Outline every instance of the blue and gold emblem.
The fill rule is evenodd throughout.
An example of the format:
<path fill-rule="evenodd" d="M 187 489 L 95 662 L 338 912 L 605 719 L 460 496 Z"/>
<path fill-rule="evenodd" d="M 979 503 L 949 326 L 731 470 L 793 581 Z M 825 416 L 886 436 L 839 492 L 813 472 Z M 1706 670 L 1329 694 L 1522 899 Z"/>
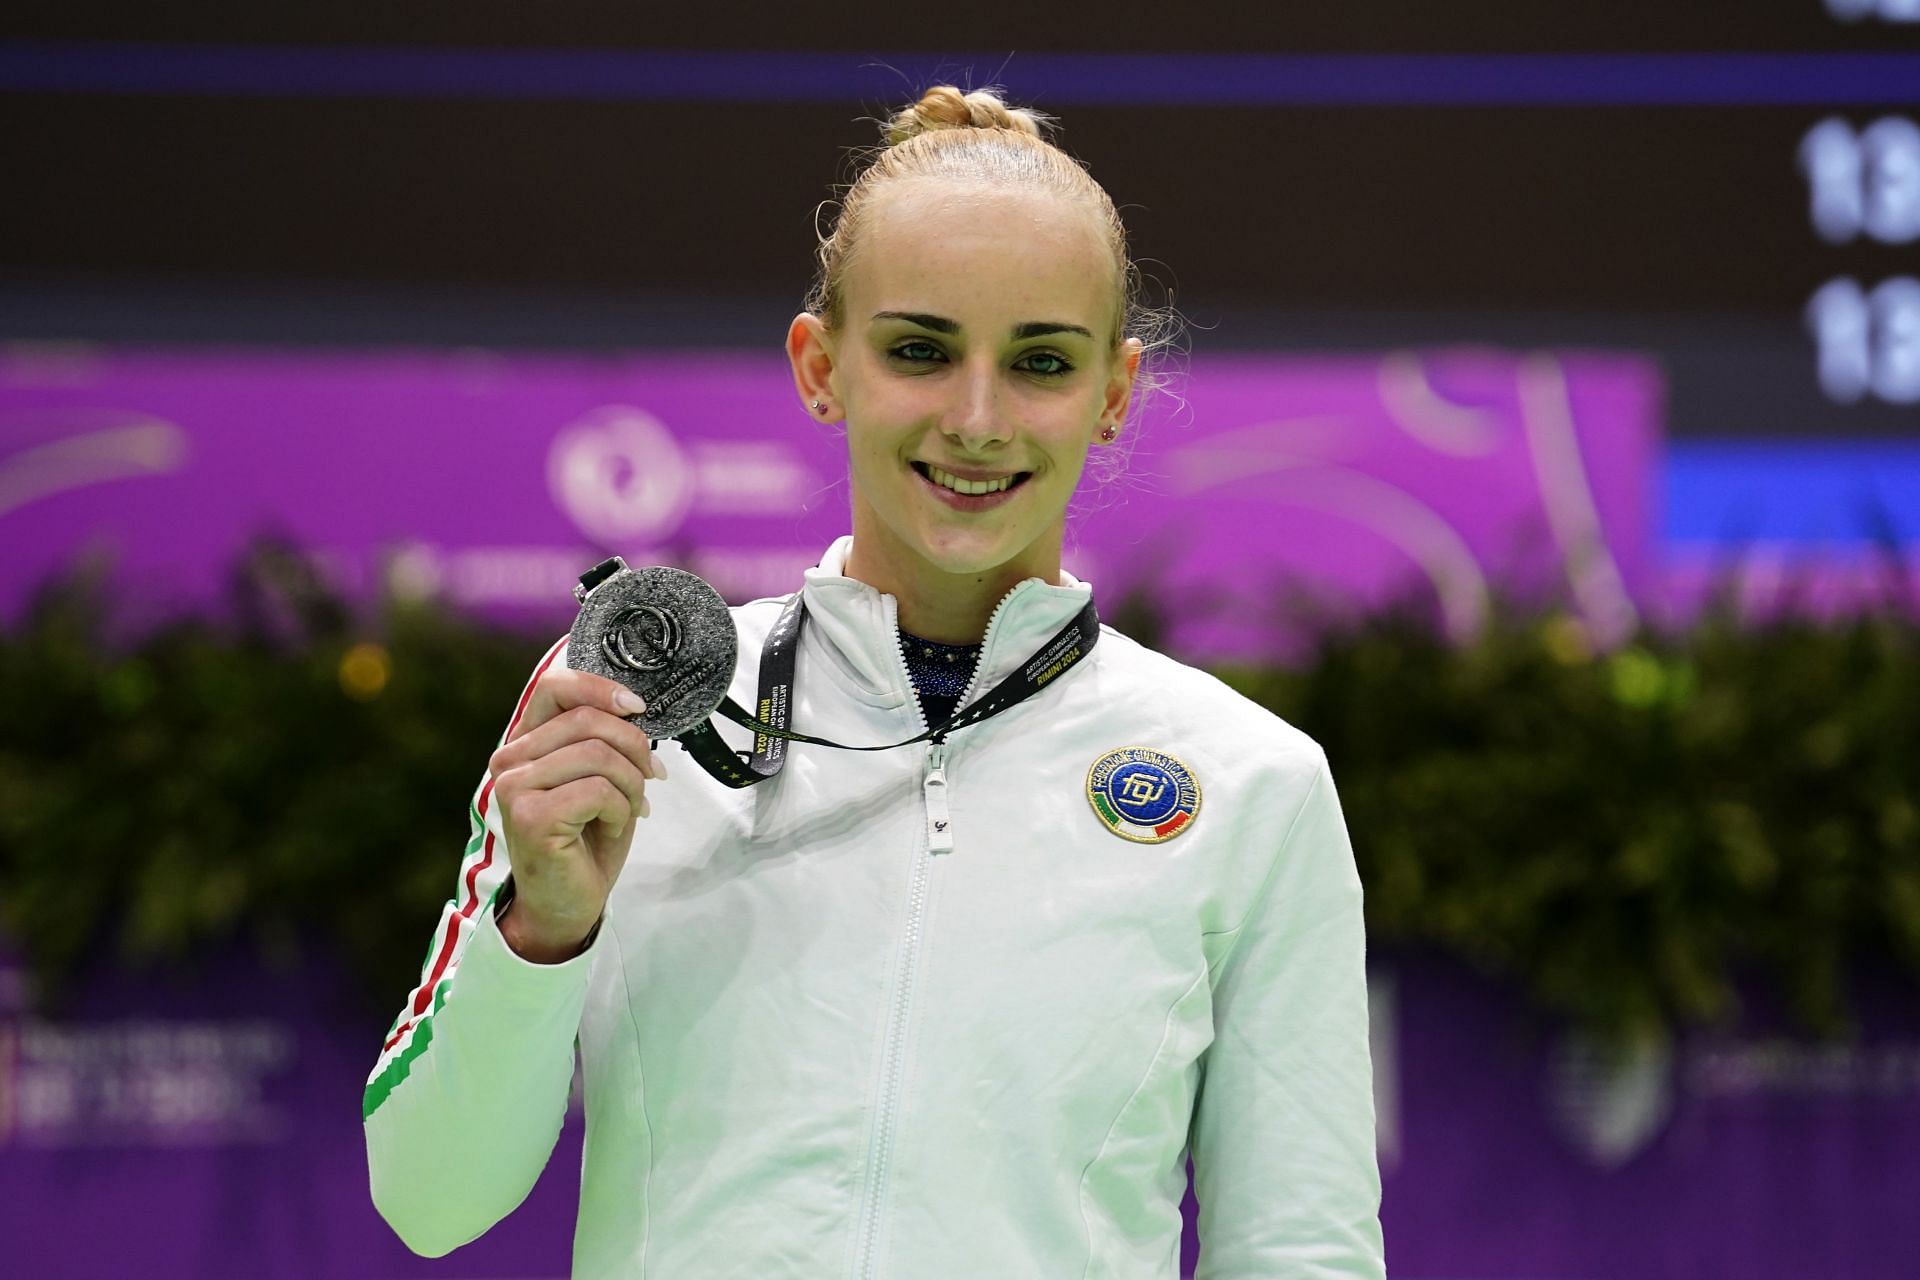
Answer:
<path fill-rule="evenodd" d="M 1145 843 L 1160 843 L 1173 837 L 1190 826 L 1200 806 L 1200 787 L 1189 769 L 1178 758 L 1143 747 L 1126 747 L 1109 752 L 1095 761 L 1087 777 L 1087 796 L 1095 812 L 1110 829 L 1128 840 Z"/>

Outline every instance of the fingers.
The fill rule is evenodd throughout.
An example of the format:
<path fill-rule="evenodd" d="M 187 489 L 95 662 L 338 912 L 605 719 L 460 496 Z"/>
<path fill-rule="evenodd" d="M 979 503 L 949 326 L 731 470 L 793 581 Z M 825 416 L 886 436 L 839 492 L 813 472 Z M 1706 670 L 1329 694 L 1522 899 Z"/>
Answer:
<path fill-rule="evenodd" d="M 575 887 L 579 852 L 600 866 L 589 886 L 602 897 L 632 844 L 638 820 L 651 816 L 651 805 L 645 793 L 647 780 L 666 778 L 665 764 L 655 758 L 647 734 L 625 717 L 645 709 L 638 698 L 615 682 L 588 673 L 550 670 L 539 679 L 509 737 L 488 760 L 511 845 L 526 851 L 545 850 L 559 859 L 545 864 L 554 884 Z M 576 893 L 558 898 L 565 910 L 573 898 L 585 898 Z M 553 868 L 574 865 L 576 872 L 558 873 Z"/>
<path fill-rule="evenodd" d="M 645 816 L 646 799 L 641 795 L 637 808 L 628 792 L 601 775 L 595 774 L 568 782 L 547 793 L 549 802 L 556 805 L 564 820 L 576 831 L 592 826 L 598 827 L 606 845 L 623 854 L 637 825 L 636 816 Z"/>
<path fill-rule="evenodd" d="M 500 785 L 517 796 L 533 792 L 554 792 L 583 780 L 600 779 L 622 800 L 618 812 L 608 809 L 608 793 L 593 788 L 573 789 L 566 794 L 565 820 L 577 827 L 594 820 L 608 822 L 611 832 L 623 832 L 635 812 L 642 817 L 650 816 L 650 806 L 645 796 L 646 776 L 631 758 L 614 745 L 596 736 L 567 743 L 512 766 Z"/>
<path fill-rule="evenodd" d="M 497 781 L 504 771 L 558 750 L 572 743 L 593 740 L 604 742 L 633 764 L 645 778 L 663 779 L 667 776 L 664 762 L 656 757 L 646 733 L 631 723 L 593 707 L 576 707 L 505 743 L 490 756 L 489 767 Z"/>
<path fill-rule="evenodd" d="M 524 710 L 508 736 L 509 742 L 532 732 L 552 720 L 576 708 L 592 708 L 621 719 L 644 712 L 644 703 L 639 697 L 612 680 L 589 673 L 564 669 L 550 669 L 539 678 Z"/>
<path fill-rule="evenodd" d="M 509 843 L 516 848 L 516 869 L 534 873 L 541 861 L 530 854 L 534 848 L 554 852 L 573 844 L 587 828 L 595 828 L 596 840 L 604 836 L 604 842 L 624 841 L 636 826 L 636 810 L 628 793 L 602 775 L 594 774 L 564 783 L 554 789 L 523 792 L 510 814 Z"/>
<path fill-rule="evenodd" d="M 607 894 L 625 862 L 638 829 L 637 816 L 626 794 L 604 776 L 594 774 L 551 789 L 525 793 L 509 816 L 507 839 L 514 852 L 516 873 L 521 883 L 520 902 L 537 918 L 548 923 L 589 921 L 601 914 Z"/>

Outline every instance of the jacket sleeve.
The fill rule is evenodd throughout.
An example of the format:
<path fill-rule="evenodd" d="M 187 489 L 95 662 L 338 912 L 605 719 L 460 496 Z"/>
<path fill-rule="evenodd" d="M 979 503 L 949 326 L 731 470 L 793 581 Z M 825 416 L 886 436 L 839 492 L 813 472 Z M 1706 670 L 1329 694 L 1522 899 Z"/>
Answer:
<path fill-rule="evenodd" d="M 539 965 L 522 960 L 507 945 L 495 924 L 495 903 L 511 869 L 490 776 L 477 789 L 469 813 L 470 833 L 454 896 L 444 908 L 418 983 L 390 1031 L 364 1091 L 363 1110 L 372 1197 L 378 1210 L 411 1249 L 437 1257 L 479 1236 L 524 1200 L 552 1152 L 564 1116 L 573 1070 L 574 1043 L 584 1003 L 593 948 L 560 965 Z M 536 679 L 560 656 L 565 642 L 555 645 L 533 675 Z M 531 680 L 506 731 L 510 733 L 532 694 Z"/>
<path fill-rule="evenodd" d="M 1271 869 L 1219 968 L 1214 983 L 1215 1038 L 1205 1054 L 1191 1135 L 1201 1247 L 1195 1280 L 1327 1280 L 1385 1276 L 1369 1044 L 1361 889 L 1342 811 L 1323 755 Z"/>

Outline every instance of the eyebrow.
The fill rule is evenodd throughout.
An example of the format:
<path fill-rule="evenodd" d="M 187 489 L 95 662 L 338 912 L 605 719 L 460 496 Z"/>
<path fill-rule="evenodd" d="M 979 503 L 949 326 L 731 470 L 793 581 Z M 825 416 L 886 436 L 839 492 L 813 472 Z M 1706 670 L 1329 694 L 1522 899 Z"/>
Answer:
<path fill-rule="evenodd" d="M 959 322 L 932 314 L 892 311 L 882 311 L 874 314 L 874 320 L 902 320 L 939 333 L 955 335 L 962 331 Z M 1093 335 L 1090 330 L 1078 325 L 1055 322 L 1028 321 L 1015 325 L 1011 332 L 1012 340 L 1018 340 L 1058 333 L 1072 333 L 1091 339 Z"/>

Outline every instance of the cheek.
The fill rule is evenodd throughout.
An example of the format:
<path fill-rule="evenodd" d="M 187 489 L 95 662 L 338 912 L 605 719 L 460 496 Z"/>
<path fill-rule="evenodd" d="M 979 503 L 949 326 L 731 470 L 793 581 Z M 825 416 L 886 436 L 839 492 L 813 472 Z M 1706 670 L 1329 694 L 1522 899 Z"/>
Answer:
<path fill-rule="evenodd" d="M 867 429 L 850 429 L 847 440 L 850 467 L 858 479 L 869 484 L 882 484 L 890 482 L 893 472 L 900 468 L 892 440 L 885 433 Z"/>
<path fill-rule="evenodd" d="M 1077 403 L 1068 410 L 1059 414 L 1050 424 L 1046 434 L 1048 451 L 1061 466 L 1075 466 L 1087 453 L 1095 436 L 1095 423 L 1099 410 L 1098 405 L 1084 405 Z"/>

